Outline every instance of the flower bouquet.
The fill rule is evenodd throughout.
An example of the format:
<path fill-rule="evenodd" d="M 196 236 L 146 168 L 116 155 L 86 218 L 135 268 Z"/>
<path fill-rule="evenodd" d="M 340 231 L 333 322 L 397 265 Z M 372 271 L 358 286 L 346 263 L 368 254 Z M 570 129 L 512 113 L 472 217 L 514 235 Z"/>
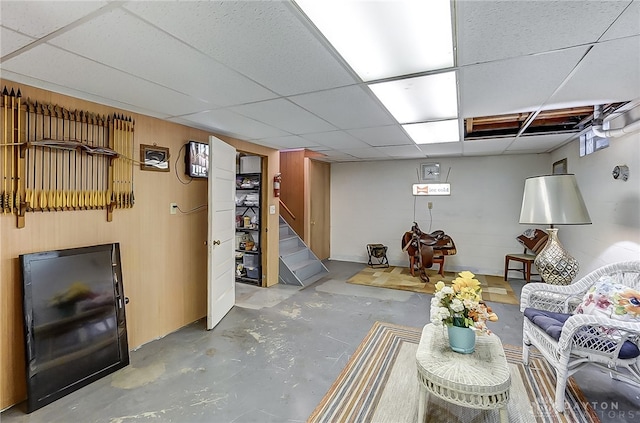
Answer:
<path fill-rule="evenodd" d="M 451 286 L 446 286 L 442 280 L 436 283 L 434 297 L 431 301 L 431 322 L 437 325 L 444 325 L 475 329 L 484 332 L 490 332 L 486 325 L 486 321 L 497 321 L 498 317 L 487 304 L 482 301 L 482 290 L 479 283 L 474 274 L 468 271 L 463 271 L 452 281 Z"/>

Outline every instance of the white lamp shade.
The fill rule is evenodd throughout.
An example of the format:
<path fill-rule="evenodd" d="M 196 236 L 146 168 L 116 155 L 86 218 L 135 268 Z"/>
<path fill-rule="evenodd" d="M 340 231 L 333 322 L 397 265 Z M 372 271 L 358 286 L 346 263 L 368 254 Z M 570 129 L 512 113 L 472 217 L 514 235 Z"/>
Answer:
<path fill-rule="evenodd" d="M 519 223 L 526 224 L 573 225 L 580 224 L 592 224 L 574 174 L 562 174 L 533 177 L 526 179 Z"/>

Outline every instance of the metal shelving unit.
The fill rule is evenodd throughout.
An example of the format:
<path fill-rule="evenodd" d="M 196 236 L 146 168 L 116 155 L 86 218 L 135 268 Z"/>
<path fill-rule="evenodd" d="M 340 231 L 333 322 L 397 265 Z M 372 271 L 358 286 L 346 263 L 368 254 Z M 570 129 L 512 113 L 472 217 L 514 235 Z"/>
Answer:
<path fill-rule="evenodd" d="M 237 173 L 236 178 L 236 281 L 259 286 L 262 284 L 262 273 L 261 264 L 262 260 L 261 249 L 261 196 L 262 182 L 260 173 Z"/>

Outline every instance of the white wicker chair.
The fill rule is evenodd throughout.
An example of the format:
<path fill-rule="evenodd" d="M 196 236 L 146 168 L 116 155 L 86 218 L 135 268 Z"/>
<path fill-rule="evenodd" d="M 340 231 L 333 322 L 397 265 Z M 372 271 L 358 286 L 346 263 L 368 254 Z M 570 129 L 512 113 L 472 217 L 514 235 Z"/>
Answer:
<path fill-rule="evenodd" d="M 633 322 L 614 320 L 604 317 L 582 314 L 572 314 L 561 327 L 560 337 L 557 341 L 525 316 L 523 328 L 523 363 L 528 366 L 530 346 L 535 346 L 556 371 L 556 379 L 555 408 L 560 412 L 564 412 L 564 401 L 567 378 L 587 364 L 594 365 L 603 369 L 616 379 L 640 386 L 640 357 L 623 359 L 619 357 L 622 346 L 640 349 L 640 322 Z M 529 283 L 522 288 L 520 309 L 524 312 L 526 308 L 561 313 L 572 313 L 581 302 L 586 291 L 604 275 L 611 276 L 615 281 L 640 291 L 640 261 L 629 261 L 603 266 L 568 286 L 549 285 L 544 283 Z M 625 344 L 626 340 L 636 345 Z"/>

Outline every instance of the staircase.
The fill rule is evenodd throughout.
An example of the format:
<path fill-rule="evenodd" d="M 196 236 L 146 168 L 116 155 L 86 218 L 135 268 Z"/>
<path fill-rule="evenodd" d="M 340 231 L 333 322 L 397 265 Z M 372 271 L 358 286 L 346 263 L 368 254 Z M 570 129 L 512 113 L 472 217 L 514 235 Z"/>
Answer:
<path fill-rule="evenodd" d="M 306 287 L 329 273 L 328 269 L 324 265 L 307 246 L 282 217 L 280 217 L 279 236 L 279 252 L 280 256 L 279 265 L 279 279 L 280 283 L 291 285 L 296 285 Z"/>

